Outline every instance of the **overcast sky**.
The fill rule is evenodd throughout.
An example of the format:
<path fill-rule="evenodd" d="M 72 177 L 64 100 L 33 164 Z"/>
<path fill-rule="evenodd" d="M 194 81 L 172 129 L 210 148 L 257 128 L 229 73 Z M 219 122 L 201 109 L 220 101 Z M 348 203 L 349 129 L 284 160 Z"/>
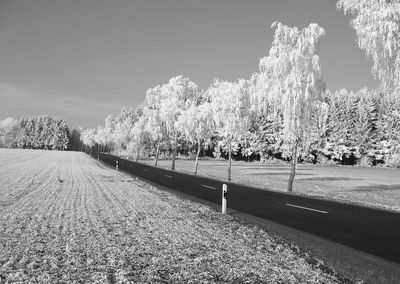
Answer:
<path fill-rule="evenodd" d="M 147 89 L 167 82 L 172 76 L 183 75 L 188 77 L 202 88 L 207 88 L 215 77 L 232 81 L 242 78 L 248 78 L 258 70 L 259 59 L 267 54 L 273 39 L 273 31 L 270 27 L 275 20 L 287 25 L 302 28 L 313 22 L 317 23 L 327 31 L 322 43 L 320 56 L 325 80 L 329 89 L 346 88 L 356 90 L 365 86 L 375 88 L 377 84 L 370 73 L 371 63 L 366 59 L 363 51 L 358 48 L 354 31 L 349 26 L 349 18 L 335 8 L 337 0 L 134 0 L 0 0 L 0 119 L 10 116 L 17 118 L 23 116 L 43 114 L 58 115 L 66 119 L 70 126 L 94 127 L 103 123 L 107 113 L 117 115 L 123 106 L 133 107 L 142 102 Z"/>

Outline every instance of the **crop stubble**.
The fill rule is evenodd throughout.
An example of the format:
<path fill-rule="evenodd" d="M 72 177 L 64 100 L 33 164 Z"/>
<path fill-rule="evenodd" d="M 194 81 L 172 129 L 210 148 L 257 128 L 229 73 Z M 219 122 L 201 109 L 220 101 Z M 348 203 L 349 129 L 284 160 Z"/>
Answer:
<path fill-rule="evenodd" d="M 340 283 L 336 275 L 329 275 L 309 264 L 306 258 L 299 256 L 290 246 L 278 241 L 259 228 L 243 225 L 230 216 L 222 216 L 207 207 L 160 190 L 132 177 L 105 167 L 82 153 L 16 150 L 0 150 L 0 281 L 91 283 L 155 283 L 159 282 L 204 283 L 262 283 Z"/>

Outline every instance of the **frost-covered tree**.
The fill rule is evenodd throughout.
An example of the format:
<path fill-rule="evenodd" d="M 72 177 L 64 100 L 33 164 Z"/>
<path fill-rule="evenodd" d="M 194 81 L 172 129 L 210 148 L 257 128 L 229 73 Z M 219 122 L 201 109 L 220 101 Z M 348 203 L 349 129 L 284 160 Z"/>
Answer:
<path fill-rule="evenodd" d="M 259 153 L 261 162 L 264 158 L 264 154 L 267 150 L 271 152 L 276 153 L 280 151 L 281 134 L 282 130 L 281 105 L 274 100 L 273 91 L 278 86 L 273 77 L 273 72 L 264 68 L 265 64 L 260 64 L 260 73 L 254 73 L 249 81 L 250 83 L 249 89 L 250 95 L 250 121 L 251 125 L 247 135 L 248 153 Z"/>
<path fill-rule="evenodd" d="M 143 106 L 143 114 L 141 114 L 147 118 L 147 123 L 145 127 L 145 130 L 148 134 L 151 140 L 155 143 L 156 147 L 155 152 L 155 166 L 157 166 L 161 145 L 163 141 L 167 136 L 165 124 L 162 120 L 160 114 L 160 110 L 163 98 L 161 91 L 161 86 L 158 85 L 155 87 L 147 90 L 145 100 Z"/>
<path fill-rule="evenodd" d="M 343 9 L 345 13 L 350 13 L 354 15 L 351 24 L 357 35 L 359 47 L 365 50 L 366 54 L 373 61 L 372 74 L 379 80 L 384 91 L 391 92 L 400 86 L 400 1 L 396 0 L 340 0 L 337 4 L 338 9 Z"/>
<path fill-rule="evenodd" d="M 95 141 L 96 131 L 94 128 L 90 128 L 82 131 L 81 136 L 81 140 L 86 147 L 89 148 L 89 153 L 91 153 L 93 145 L 94 147 L 96 143 Z"/>
<path fill-rule="evenodd" d="M 3 120 L 0 121 L 0 147 L 10 148 L 15 146 L 17 133 L 18 131 L 18 121 L 12 117 L 8 117 Z"/>
<path fill-rule="evenodd" d="M 70 144 L 70 135 L 68 126 L 65 120 L 61 118 L 44 115 L 35 117 L 23 118 L 20 120 L 18 133 L 15 140 L 17 146 L 21 148 L 38 149 L 66 150 Z"/>
<path fill-rule="evenodd" d="M 131 130 L 130 136 L 131 138 L 132 148 L 136 149 L 136 161 L 138 162 L 140 156 L 140 152 L 142 148 L 144 141 L 146 133 L 146 127 L 148 118 L 142 114 L 135 123 Z"/>
<path fill-rule="evenodd" d="M 175 168 L 175 162 L 177 151 L 179 138 L 182 133 L 182 129 L 179 129 L 177 122 L 183 111 L 190 107 L 194 101 L 198 100 L 198 88 L 196 84 L 181 75 L 170 79 L 168 83 L 161 86 L 161 104 L 159 108 L 159 113 L 161 120 L 164 124 L 173 148 L 173 154 L 171 168 L 173 171 Z"/>
<path fill-rule="evenodd" d="M 291 149 L 292 163 L 291 172 L 288 183 L 288 191 L 292 191 L 298 153 L 298 146 L 310 134 L 312 113 L 315 101 L 319 98 L 325 87 L 322 77 L 322 73 L 319 60 L 319 44 L 320 40 L 325 33 L 324 29 L 316 24 L 311 24 L 302 30 L 298 30 L 298 27 L 291 28 L 278 22 L 271 24 L 275 28 L 275 36 L 268 57 L 260 60 L 261 69 L 269 71 L 273 80 L 277 83 L 274 87 L 270 99 L 275 102 L 279 102 L 282 108 L 283 118 L 283 132 L 285 141 Z"/>
<path fill-rule="evenodd" d="M 196 159 L 195 161 L 194 174 L 197 174 L 198 166 L 198 162 L 202 144 L 209 143 L 212 136 L 215 132 L 215 124 L 212 111 L 211 103 L 206 101 L 199 104 L 193 103 L 189 108 L 182 112 L 182 113 L 178 120 L 177 125 L 178 129 L 181 129 L 186 139 L 193 145 L 197 144 Z"/>
<path fill-rule="evenodd" d="M 99 125 L 95 131 L 95 133 L 93 137 L 94 141 L 97 146 L 99 152 L 104 152 L 106 149 L 107 142 L 107 138 L 105 132 L 104 127 Z"/>
<path fill-rule="evenodd" d="M 248 81 L 242 79 L 234 83 L 217 80 L 208 88 L 208 94 L 210 97 L 212 111 L 217 133 L 227 147 L 228 157 L 228 173 L 227 180 L 231 181 L 231 173 L 232 151 L 234 146 L 242 141 L 250 125 L 249 116 L 249 112 L 250 104 L 248 88 Z"/>
<path fill-rule="evenodd" d="M 142 112 L 141 106 L 139 106 L 135 109 L 129 109 L 123 108 L 121 112 L 115 119 L 115 131 L 114 135 L 115 139 L 114 140 L 116 148 L 122 150 L 126 150 L 128 145 L 131 141 L 131 130 L 134 126 Z"/>
<path fill-rule="evenodd" d="M 115 122 L 112 116 L 113 115 L 108 115 L 105 119 L 104 131 L 104 135 L 105 143 L 106 147 L 109 147 L 110 152 L 114 149 L 115 143 Z"/>

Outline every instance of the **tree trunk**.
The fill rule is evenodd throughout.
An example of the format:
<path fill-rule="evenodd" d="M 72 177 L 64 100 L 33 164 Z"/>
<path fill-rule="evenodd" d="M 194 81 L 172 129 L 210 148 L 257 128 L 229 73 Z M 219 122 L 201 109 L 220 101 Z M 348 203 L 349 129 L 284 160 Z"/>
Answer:
<path fill-rule="evenodd" d="M 139 160 L 140 152 L 140 146 L 141 146 L 139 142 L 137 151 L 136 162 L 140 161 Z"/>
<path fill-rule="evenodd" d="M 202 140 L 198 139 L 198 147 L 196 155 L 195 167 L 194 174 L 197 174 L 198 165 L 198 161 L 201 150 L 201 141 Z"/>
<path fill-rule="evenodd" d="M 155 161 L 155 166 L 157 166 L 158 162 L 159 154 L 160 144 L 160 140 L 158 139 L 156 150 Z"/>
<path fill-rule="evenodd" d="M 259 148 L 260 156 L 260 163 L 263 162 L 263 146 L 261 142 L 260 144 L 260 150 Z"/>
<path fill-rule="evenodd" d="M 175 170 L 175 162 L 177 151 L 177 142 L 178 138 L 176 134 L 175 136 L 174 147 L 173 153 L 173 157 L 172 161 L 171 170 Z"/>
<path fill-rule="evenodd" d="M 229 142 L 229 154 L 228 169 L 228 181 L 231 181 L 231 169 L 232 153 L 231 146 L 231 142 Z"/>
<path fill-rule="evenodd" d="M 293 150 L 294 155 L 292 156 L 292 160 L 291 171 L 288 182 L 288 186 L 287 190 L 288 192 L 292 192 L 293 190 L 293 183 L 295 175 L 297 160 L 297 152 L 298 144 L 296 141 Z"/>

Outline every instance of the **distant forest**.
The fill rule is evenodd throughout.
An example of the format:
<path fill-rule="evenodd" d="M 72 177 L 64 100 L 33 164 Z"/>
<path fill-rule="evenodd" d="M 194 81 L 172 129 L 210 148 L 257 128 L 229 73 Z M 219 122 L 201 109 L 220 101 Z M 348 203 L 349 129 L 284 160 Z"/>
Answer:
<path fill-rule="evenodd" d="M 80 137 L 79 130 L 73 130 L 71 133 L 65 120 L 59 117 L 53 117 L 46 115 L 40 115 L 42 116 L 30 117 L 24 117 L 19 120 L 9 117 L 0 121 L 0 148 L 44 149 L 49 150 L 80 150 Z"/>

